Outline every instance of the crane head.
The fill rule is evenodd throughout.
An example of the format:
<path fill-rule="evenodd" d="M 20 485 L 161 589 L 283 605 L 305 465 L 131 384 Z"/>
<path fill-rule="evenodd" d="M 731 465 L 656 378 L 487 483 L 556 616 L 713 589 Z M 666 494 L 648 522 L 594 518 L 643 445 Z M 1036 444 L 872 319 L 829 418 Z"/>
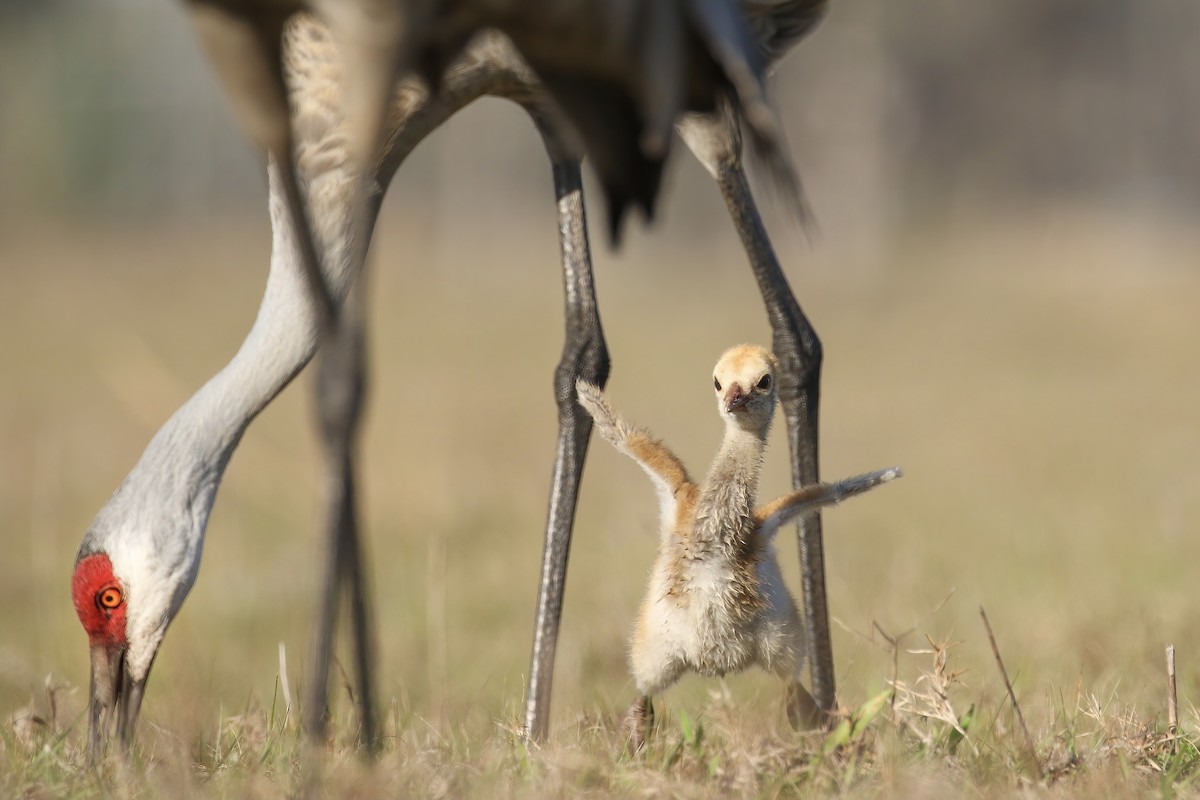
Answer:
<path fill-rule="evenodd" d="M 104 553 L 94 553 L 78 558 L 72 580 L 73 600 L 77 614 L 88 636 L 91 655 L 91 667 L 89 691 L 89 753 L 94 758 L 101 753 L 114 719 L 123 748 L 127 747 L 140 705 L 145 680 L 136 680 L 126 664 L 128 601 L 125 583 L 115 576 L 110 558 Z"/>
<path fill-rule="evenodd" d="M 127 752 L 133 735 L 151 665 L 167 628 L 192 583 L 194 570 L 183 574 L 151 569 L 136 548 L 131 552 L 96 548 L 87 539 L 76 560 L 71 587 L 74 606 L 88 638 L 91 665 L 89 689 L 89 756 L 94 760 L 102 755 L 114 730 L 123 752 Z"/>
<path fill-rule="evenodd" d="M 719 410 L 726 422 L 764 434 L 770 424 L 776 400 L 776 380 L 777 362 L 774 356 L 764 348 L 752 345 L 738 345 L 723 353 L 714 369 L 713 383 Z"/>

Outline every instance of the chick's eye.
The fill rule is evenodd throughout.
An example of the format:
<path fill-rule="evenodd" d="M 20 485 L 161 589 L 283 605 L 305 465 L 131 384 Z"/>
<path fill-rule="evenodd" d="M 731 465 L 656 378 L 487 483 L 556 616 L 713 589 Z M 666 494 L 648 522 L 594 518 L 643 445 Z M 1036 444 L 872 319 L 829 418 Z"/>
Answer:
<path fill-rule="evenodd" d="M 758 388 L 762 390 L 766 390 L 770 388 L 771 384 L 771 378 L 770 374 L 766 374 L 756 384 Z"/>
<path fill-rule="evenodd" d="M 113 609 L 121 605 L 123 598 L 121 590 L 115 587 L 109 587 L 102 590 L 97 596 L 98 602 L 102 607 L 109 609 Z"/>
<path fill-rule="evenodd" d="M 714 386 L 717 391 L 721 391 L 722 387 L 720 381 L 715 376 L 714 379 Z"/>

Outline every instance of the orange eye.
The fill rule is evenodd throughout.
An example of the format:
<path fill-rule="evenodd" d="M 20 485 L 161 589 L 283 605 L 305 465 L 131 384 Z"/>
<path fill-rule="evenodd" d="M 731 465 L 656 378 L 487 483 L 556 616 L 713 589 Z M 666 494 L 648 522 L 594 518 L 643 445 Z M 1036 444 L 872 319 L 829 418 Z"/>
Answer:
<path fill-rule="evenodd" d="M 118 587 L 108 587 L 100 592 L 98 596 L 98 602 L 103 608 L 113 609 L 121 605 L 123 598 L 122 593 Z"/>

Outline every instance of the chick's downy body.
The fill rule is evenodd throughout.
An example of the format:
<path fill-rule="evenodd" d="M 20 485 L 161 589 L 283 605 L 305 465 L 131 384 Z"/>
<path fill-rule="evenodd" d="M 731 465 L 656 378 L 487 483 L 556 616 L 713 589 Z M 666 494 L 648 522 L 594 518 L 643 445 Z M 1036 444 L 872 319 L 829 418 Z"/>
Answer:
<path fill-rule="evenodd" d="M 796 603 L 783 580 L 773 541 L 777 529 L 802 513 L 836 502 L 900 476 L 896 467 L 837 482 L 803 487 L 763 506 L 757 505 L 757 487 L 776 399 L 774 357 L 764 348 L 743 344 L 725 351 L 714 369 L 713 384 L 725 431 L 721 447 L 702 483 L 693 483 L 681 461 L 648 431 L 629 424 L 616 413 L 597 386 L 578 383 L 579 401 L 591 415 L 601 436 L 640 464 L 656 484 L 661 506 L 660 542 L 647 593 L 638 613 L 630 648 L 631 671 L 642 696 L 630 713 L 643 723 L 651 713 L 649 697 L 666 689 L 687 671 L 714 677 L 738 672 L 756 664 L 782 677 L 799 690 L 800 671 L 804 661 L 804 637 Z"/>

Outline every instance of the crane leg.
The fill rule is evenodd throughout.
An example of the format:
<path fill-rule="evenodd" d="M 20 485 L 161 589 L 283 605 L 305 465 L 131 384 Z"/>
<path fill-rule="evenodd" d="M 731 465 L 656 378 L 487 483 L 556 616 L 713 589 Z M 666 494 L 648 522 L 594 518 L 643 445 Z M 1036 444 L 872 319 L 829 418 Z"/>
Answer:
<path fill-rule="evenodd" d="M 306 271 L 310 291 L 316 304 L 320 336 L 316 382 L 317 413 L 326 470 L 323 493 L 328 544 L 313 651 L 313 672 L 303 719 L 303 728 L 311 741 L 324 741 L 328 717 L 328 690 L 340 592 L 344 587 L 349 595 L 351 629 L 360 723 L 359 738 L 370 753 L 378 748 L 374 710 L 374 642 L 368 577 L 358 514 L 356 470 L 358 442 L 366 382 L 365 310 L 366 294 L 365 258 L 381 198 L 368 196 L 369 172 L 359 165 L 359 192 L 352 200 L 348 218 L 349 240 L 354 243 L 348 270 L 348 290 L 339 307 L 321 269 Z"/>
<path fill-rule="evenodd" d="M 353 46 L 344 49 L 348 84 L 360 86 L 349 103 L 351 118 L 348 159 L 358 183 L 350 201 L 347 239 L 351 244 L 347 294 L 339 309 L 321 271 L 305 271 L 318 309 L 320 344 L 316 389 L 318 417 L 326 468 L 324 499 L 329 543 L 313 653 L 313 673 L 302 726 L 312 741 L 325 739 L 328 716 L 328 685 L 333 652 L 339 594 L 343 586 L 349 593 L 351 629 L 360 718 L 359 738 L 369 753 L 378 748 L 374 710 L 374 648 L 368 577 L 357 510 L 356 471 L 358 441 L 366 381 L 365 310 L 365 260 L 381 198 L 373 195 L 375 156 L 381 146 L 383 121 L 394 83 L 399 36 L 394 18 L 385 25 L 388 40 L 362 57 L 362 48 Z M 332 314 L 321 308 L 328 300 Z"/>
<path fill-rule="evenodd" d="M 317 413 L 325 461 L 324 500 L 328 547 L 313 654 L 313 673 L 303 723 L 308 737 L 316 742 L 326 738 L 329 674 L 332 661 L 339 595 L 343 588 L 348 592 L 355 676 L 360 717 L 360 739 L 370 753 L 377 748 L 373 683 L 374 646 L 367 570 L 357 508 L 356 470 L 358 441 L 366 381 L 365 314 L 365 261 L 380 200 L 373 192 L 376 157 L 383 143 L 383 126 L 400 60 L 403 21 L 400 7 L 385 3 L 375 9 L 381 13 L 371 18 L 370 35 L 363 35 L 362 20 L 352 15 L 327 20 L 339 45 L 350 93 L 345 108 L 348 136 L 346 147 L 347 165 L 357 181 L 350 198 L 345 238 L 350 244 L 347 292 L 339 307 L 326 275 L 318 266 L 310 228 L 298 228 L 301 251 L 312 248 L 313 258 L 303 258 L 310 291 L 317 308 L 320 338 L 316 383 Z M 288 201 L 304 211 L 291 158 L 284 183 Z"/>
<path fill-rule="evenodd" d="M 329 545 L 314 649 L 313 668 L 303 722 L 305 731 L 312 740 L 323 740 L 326 731 L 329 677 L 339 595 L 344 586 L 349 592 L 352 634 L 362 741 L 369 748 L 376 746 L 372 672 L 373 657 L 368 588 L 357 514 L 355 469 L 358 431 L 365 385 L 365 351 L 362 319 L 364 289 L 361 274 L 343 303 L 331 329 L 323 331 L 316 386 L 319 424 L 325 457 L 324 501 Z"/>
<path fill-rule="evenodd" d="M 596 300 L 588 238 L 579 159 L 562 151 L 550 130 L 535 117 L 551 157 L 556 195 L 564 285 L 566 335 L 562 355 L 555 373 L 554 389 L 558 412 L 558 436 L 549 503 L 525 712 L 524 736 L 533 741 L 543 740 L 548 731 L 553 671 L 562 606 L 569 549 L 581 477 L 592 428 L 591 419 L 575 400 L 575 383 L 579 377 L 603 387 L 607 381 L 610 365 Z"/>
<path fill-rule="evenodd" d="M 370 751 L 376 746 L 372 669 L 373 651 L 367 579 L 358 524 L 355 471 L 358 432 L 364 396 L 365 368 L 363 263 L 377 205 L 359 197 L 349 214 L 353 240 L 362 243 L 351 257 L 346 298 L 339 304 L 323 269 L 294 163 L 289 132 L 287 145 L 275 159 L 309 292 L 316 312 L 320 345 L 316 380 L 317 414 L 325 465 L 323 500 L 328 546 L 313 648 L 313 671 L 303 718 L 304 731 L 314 742 L 324 740 L 328 713 L 328 688 L 340 588 L 347 587 L 350 597 L 351 626 L 360 718 L 360 738 Z"/>
<path fill-rule="evenodd" d="M 360 292 L 354 290 L 341 311 L 322 266 L 293 157 L 293 141 L 287 88 L 282 71 L 282 33 L 288 14 L 278 10 L 240 11 L 219 2 L 194 0 L 189 6 L 195 27 L 230 95 L 238 117 L 256 143 L 270 153 L 276 165 L 289 222 L 294 232 L 298 258 L 317 316 L 321 357 L 317 383 L 318 411 L 327 469 L 324 491 L 330 544 L 314 646 L 314 673 L 305 710 L 304 728 L 312 738 L 323 738 L 326 715 L 328 676 L 339 586 L 349 583 L 363 738 L 366 742 L 374 742 L 367 598 L 354 501 L 354 440 L 361 405 L 363 365 Z M 360 221 L 368 217 L 357 208 L 351 210 L 352 232 L 367 227 Z M 350 282 L 353 286 L 365 247 L 351 266 Z"/>
<path fill-rule="evenodd" d="M 779 395 L 787 426 L 794 488 L 818 482 L 818 409 L 823 346 L 794 296 L 779 263 L 753 199 L 744 170 L 738 162 L 724 164 L 717 172 L 717 181 L 745 249 L 761 293 L 773 334 L 773 350 L 780 363 Z M 826 595 L 821 515 L 816 511 L 802 517 L 798 524 L 806 649 L 810 659 L 813 698 L 827 721 L 836 704 L 835 682 Z"/>
<path fill-rule="evenodd" d="M 339 597 L 342 587 L 348 588 L 360 724 L 360 738 L 370 751 L 376 746 L 373 688 L 373 646 L 367 577 L 358 522 L 355 471 L 357 440 L 365 387 L 364 290 L 361 262 L 351 265 L 350 288 L 340 308 L 319 264 L 292 160 L 282 158 L 277 161 L 310 292 L 317 314 L 320 346 L 316 380 L 317 413 L 325 465 L 325 475 L 322 490 L 327 547 L 313 646 L 312 672 L 303 717 L 303 728 L 312 741 L 324 740 L 328 713 L 328 689 Z M 370 211 L 362 213 L 369 221 L 362 223 L 357 212 L 352 212 L 352 226 L 370 232 Z"/>

